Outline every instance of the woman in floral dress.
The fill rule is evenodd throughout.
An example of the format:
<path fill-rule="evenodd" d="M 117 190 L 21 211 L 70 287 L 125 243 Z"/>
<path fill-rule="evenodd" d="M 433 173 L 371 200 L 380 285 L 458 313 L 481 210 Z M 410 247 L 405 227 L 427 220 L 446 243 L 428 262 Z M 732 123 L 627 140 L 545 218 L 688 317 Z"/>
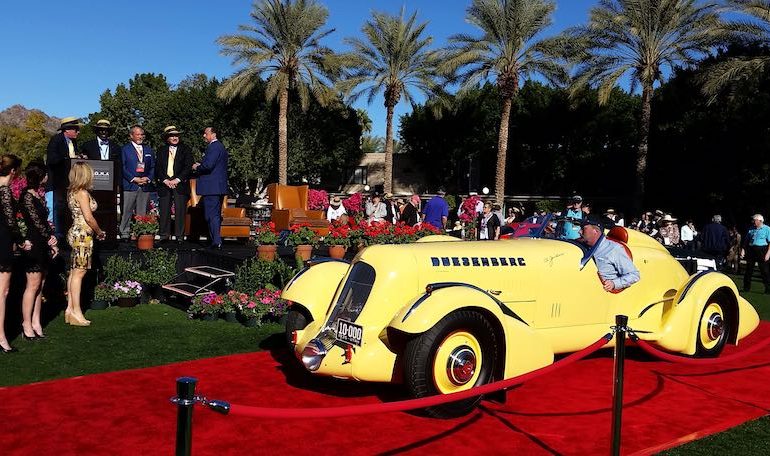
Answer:
<path fill-rule="evenodd" d="M 93 187 L 93 170 L 86 162 L 77 162 L 72 165 L 69 173 L 68 206 L 72 213 L 73 223 L 67 234 L 67 239 L 72 249 L 70 271 L 67 284 L 68 292 L 68 305 L 65 311 L 65 322 L 75 326 L 88 326 L 91 322 L 84 317 L 81 307 L 81 296 L 82 280 L 86 273 L 91 267 L 94 242 L 94 233 L 97 240 L 102 240 L 106 237 L 93 216 L 93 212 L 97 209 L 97 204 L 89 192 Z"/>

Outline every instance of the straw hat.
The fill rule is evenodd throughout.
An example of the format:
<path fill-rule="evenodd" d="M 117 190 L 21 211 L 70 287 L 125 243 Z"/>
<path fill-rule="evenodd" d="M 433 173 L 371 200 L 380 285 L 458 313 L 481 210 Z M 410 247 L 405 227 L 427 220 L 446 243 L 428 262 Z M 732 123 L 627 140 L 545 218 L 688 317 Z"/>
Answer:
<path fill-rule="evenodd" d="M 110 121 L 106 119 L 100 119 L 93 125 L 93 129 L 96 130 L 103 130 L 114 131 L 114 129 L 111 125 Z"/>
<path fill-rule="evenodd" d="M 334 207 L 338 207 L 341 203 L 341 198 L 338 196 L 334 196 L 330 201 L 330 205 Z"/>
<path fill-rule="evenodd" d="M 674 218 L 669 214 L 665 214 L 661 220 L 661 222 L 675 222 L 679 219 L 676 218 Z"/>
<path fill-rule="evenodd" d="M 66 117 L 61 120 L 61 124 L 58 130 L 62 131 L 70 129 L 79 129 L 85 125 L 81 123 L 80 118 L 76 117 Z"/>
<path fill-rule="evenodd" d="M 181 131 L 178 130 L 176 126 L 171 125 L 165 127 L 162 135 L 164 138 L 170 136 L 177 136 L 181 134 Z"/>

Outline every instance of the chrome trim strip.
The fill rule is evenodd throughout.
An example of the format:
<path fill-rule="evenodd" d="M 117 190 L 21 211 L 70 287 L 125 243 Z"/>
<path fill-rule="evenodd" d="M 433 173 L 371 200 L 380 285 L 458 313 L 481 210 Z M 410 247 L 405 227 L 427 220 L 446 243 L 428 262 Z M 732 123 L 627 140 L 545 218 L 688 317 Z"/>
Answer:
<path fill-rule="evenodd" d="M 684 289 L 678 301 L 681 302 L 685 297 L 697 280 L 710 273 L 717 272 L 712 270 L 705 270 L 696 274 L 689 282 Z"/>
<path fill-rule="evenodd" d="M 516 319 L 528 326 L 526 322 L 502 302 L 495 297 L 484 290 L 474 285 L 457 282 L 439 282 L 429 284 L 426 288 L 430 289 L 430 292 L 426 291 L 410 308 L 403 317 L 402 324 L 409 317 L 411 313 L 425 301 L 430 296 L 433 291 L 445 288 L 456 287 L 466 287 L 480 292 L 494 301 L 500 308 L 502 312 L 506 315 Z M 529 301 L 516 301 L 519 302 L 531 302 Z"/>

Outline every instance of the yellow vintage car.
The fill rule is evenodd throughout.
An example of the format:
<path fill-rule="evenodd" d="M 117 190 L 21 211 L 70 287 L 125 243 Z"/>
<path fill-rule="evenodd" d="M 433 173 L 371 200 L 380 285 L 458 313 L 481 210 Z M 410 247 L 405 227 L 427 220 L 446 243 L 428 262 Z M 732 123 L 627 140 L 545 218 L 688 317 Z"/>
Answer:
<path fill-rule="evenodd" d="M 754 307 L 740 296 L 732 279 L 718 272 L 708 270 L 690 276 L 662 245 L 644 234 L 617 226 L 604 235 L 626 247 L 641 275 L 640 281 L 619 293 L 610 293 L 603 290 L 590 249 L 581 242 L 548 238 L 548 219 L 540 224 L 529 224 L 511 240 L 469 242 L 446 236 L 429 236 L 411 245 L 375 245 L 364 249 L 350 263 L 338 260 L 315 262 L 298 273 L 285 287 L 281 296 L 291 302 L 285 334 L 298 359 L 310 373 L 362 381 L 403 383 L 414 398 L 449 393 L 526 373 L 552 363 L 556 354 L 578 351 L 594 342 L 609 331 L 619 313 L 626 316 L 639 337 L 669 351 L 701 357 L 717 357 L 727 343 L 736 344 L 755 329 L 760 321 Z M 428 409 L 426 413 L 438 417 L 453 417 L 472 411 L 480 397 Z"/>

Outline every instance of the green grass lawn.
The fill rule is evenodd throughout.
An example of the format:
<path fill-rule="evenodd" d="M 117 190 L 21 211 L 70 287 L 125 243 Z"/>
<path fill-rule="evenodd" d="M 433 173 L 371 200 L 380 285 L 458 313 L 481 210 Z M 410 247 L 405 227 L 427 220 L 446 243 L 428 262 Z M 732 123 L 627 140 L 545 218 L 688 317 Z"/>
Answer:
<path fill-rule="evenodd" d="M 112 308 L 101 311 L 89 311 L 87 317 L 93 321 L 92 326 L 83 328 L 65 325 L 61 315 L 46 326 L 47 339 L 39 341 L 23 341 L 20 336 L 12 342 L 21 352 L 9 355 L 0 355 L 0 386 L 17 385 L 46 380 L 127 369 L 154 366 L 175 362 L 259 350 L 281 343 L 282 326 L 274 323 L 257 328 L 249 328 L 222 321 L 208 322 L 188 319 L 183 311 L 164 305 L 142 305 L 132 308 Z M 751 455 L 770 454 L 770 417 L 766 416 L 735 428 L 664 452 L 667 455 Z M 755 306 L 762 320 L 770 320 L 770 296 L 760 293 L 741 294 Z M 755 283 L 754 290 L 763 291 L 762 283 Z M 734 276 L 735 282 L 741 284 L 741 277 Z"/>
<path fill-rule="evenodd" d="M 1 355 L 0 386 L 17 385 L 45 380 L 135 368 L 154 366 L 180 361 L 258 350 L 268 336 L 283 331 L 280 325 L 273 323 L 257 328 L 247 328 L 241 325 L 219 321 L 210 322 L 187 319 L 187 315 L 182 311 L 166 305 L 142 305 L 132 308 L 113 307 L 105 310 L 89 311 L 86 317 L 93 321 L 91 327 L 76 327 L 65 324 L 61 315 L 47 325 L 45 331 L 48 339 L 31 341 L 23 340 L 20 336 L 11 343 L 21 351 L 15 354 Z"/>

